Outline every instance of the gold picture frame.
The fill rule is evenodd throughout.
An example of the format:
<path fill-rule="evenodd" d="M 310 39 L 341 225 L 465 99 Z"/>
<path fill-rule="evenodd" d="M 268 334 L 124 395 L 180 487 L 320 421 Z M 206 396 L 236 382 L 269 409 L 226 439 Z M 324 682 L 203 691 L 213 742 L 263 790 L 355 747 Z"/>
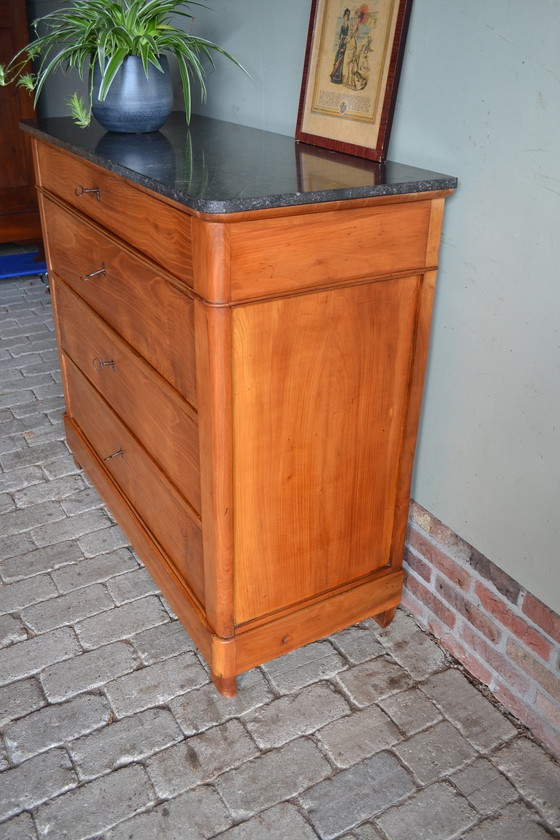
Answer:
<path fill-rule="evenodd" d="M 296 131 L 298 141 L 378 161 L 385 161 L 391 128 L 412 0 L 371 0 L 361 3 L 344 0 L 313 0 L 312 5 Z"/>

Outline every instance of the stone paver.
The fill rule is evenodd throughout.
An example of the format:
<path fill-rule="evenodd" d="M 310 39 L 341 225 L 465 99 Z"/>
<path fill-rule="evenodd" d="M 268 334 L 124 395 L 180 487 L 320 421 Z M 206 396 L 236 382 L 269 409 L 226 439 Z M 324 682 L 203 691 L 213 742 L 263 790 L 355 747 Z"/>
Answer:
<path fill-rule="evenodd" d="M 312 788 L 300 797 L 305 812 L 323 840 L 331 840 L 361 822 L 388 808 L 414 791 L 415 787 L 412 777 L 401 766 L 393 754 L 382 752 L 348 770 L 342 771 Z"/>
<path fill-rule="evenodd" d="M 63 403 L 49 296 L 37 278 L 0 281 L 0 837 L 4 840 L 383 840 L 544 840 L 560 836 L 560 765 L 475 686 L 447 654 L 401 609 L 385 630 L 369 619 L 239 676 L 237 697 L 219 697 L 194 645 L 108 511 L 67 450 L 61 419 Z"/>

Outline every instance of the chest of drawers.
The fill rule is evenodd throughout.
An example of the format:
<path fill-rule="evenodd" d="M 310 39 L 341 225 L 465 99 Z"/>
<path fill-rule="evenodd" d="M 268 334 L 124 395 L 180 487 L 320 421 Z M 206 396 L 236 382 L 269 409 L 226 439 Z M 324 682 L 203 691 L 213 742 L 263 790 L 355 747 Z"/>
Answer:
<path fill-rule="evenodd" d="M 254 199 L 204 207 L 186 189 L 171 196 L 145 179 L 61 141 L 59 134 L 32 128 L 35 163 L 65 390 L 67 439 L 78 463 L 86 471 L 210 666 L 218 691 L 232 696 L 239 673 L 369 616 L 388 624 L 399 601 L 410 484 L 425 365 L 444 201 L 453 185 L 442 177 L 388 196 L 370 186 L 350 199 L 325 191 L 323 201 L 292 192 L 257 205 Z M 336 156 L 325 160 L 345 167 L 352 159 Z"/>

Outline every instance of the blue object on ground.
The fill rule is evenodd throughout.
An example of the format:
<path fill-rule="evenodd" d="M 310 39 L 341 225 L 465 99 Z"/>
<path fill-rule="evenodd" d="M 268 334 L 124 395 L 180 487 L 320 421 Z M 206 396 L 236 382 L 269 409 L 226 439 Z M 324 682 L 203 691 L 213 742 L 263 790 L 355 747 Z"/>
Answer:
<path fill-rule="evenodd" d="M 17 254 L 0 256 L 0 279 L 4 279 L 32 275 L 40 275 L 46 273 L 47 269 L 45 261 L 38 256 L 38 251 L 33 251 Z"/>

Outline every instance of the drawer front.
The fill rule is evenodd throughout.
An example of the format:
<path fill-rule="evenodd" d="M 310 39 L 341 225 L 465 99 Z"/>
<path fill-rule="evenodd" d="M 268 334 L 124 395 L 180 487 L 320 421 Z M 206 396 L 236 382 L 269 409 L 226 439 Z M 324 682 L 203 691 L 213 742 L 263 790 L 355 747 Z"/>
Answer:
<path fill-rule="evenodd" d="M 392 274 L 420 272 L 425 268 L 432 202 L 425 200 L 338 212 L 334 211 L 297 217 L 231 224 L 231 300 L 242 300 L 300 290 L 345 284 L 349 282 L 388 276 Z"/>
<path fill-rule="evenodd" d="M 61 339 L 62 349 L 82 371 L 193 507 L 200 512 L 200 472 L 197 417 L 187 403 L 130 347 L 88 307 L 86 303 L 55 277 L 53 286 Z"/>
<path fill-rule="evenodd" d="M 68 283 L 106 321 L 182 394 L 196 407 L 196 380 L 193 300 L 166 280 L 156 266 L 136 257 L 117 240 L 108 235 L 73 212 L 42 196 L 41 208 L 45 222 L 50 268 Z"/>
<path fill-rule="evenodd" d="M 187 283 L 192 287 L 192 253 L 191 220 L 189 215 L 153 196 L 145 193 L 126 180 L 104 169 L 56 148 L 38 142 L 37 147 L 37 178 L 39 186 L 58 196 L 81 212 L 115 233 Z"/>
<path fill-rule="evenodd" d="M 70 414 L 123 494 L 147 527 L 201 603 L 204 604 L 204 581 L 201 525 L 198 518 L 168 481 L 153 461 L 138 444 L 130 433 L 70 359 L 65 356 L 64 361 L 66 371 Z"/>

